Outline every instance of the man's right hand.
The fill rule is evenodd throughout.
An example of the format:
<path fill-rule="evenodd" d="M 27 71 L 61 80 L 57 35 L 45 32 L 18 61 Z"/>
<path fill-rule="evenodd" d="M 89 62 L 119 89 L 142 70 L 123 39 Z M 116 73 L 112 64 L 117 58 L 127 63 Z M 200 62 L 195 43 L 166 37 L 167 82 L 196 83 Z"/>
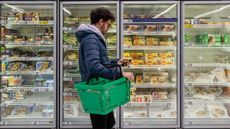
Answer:
<path fill-rule="evenodd" d="M 124 77 L 130 80 L 134 80 L 134 76 L 133 73 L 129 72 L 122 72 L 123 77 Z"/>

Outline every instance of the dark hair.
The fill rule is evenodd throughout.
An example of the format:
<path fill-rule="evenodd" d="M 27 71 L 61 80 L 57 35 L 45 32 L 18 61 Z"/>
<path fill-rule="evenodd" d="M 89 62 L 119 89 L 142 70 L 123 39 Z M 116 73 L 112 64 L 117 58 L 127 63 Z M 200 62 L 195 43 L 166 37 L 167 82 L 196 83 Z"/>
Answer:
<path fill-rule="evenodd" d="M 99 7 L 101 8 L 97 8 L 93 9 L 90 13 L 90 16 L 91 24 L 97 24 L 95 23 L 99 22 L 100 19 L 104 19 L 102 20 L 105 21 L 111 20 L 113 22 L 115 21 L 115 17 L 114 16 L 111 12 L 111 11 L 103 7 Z"/>

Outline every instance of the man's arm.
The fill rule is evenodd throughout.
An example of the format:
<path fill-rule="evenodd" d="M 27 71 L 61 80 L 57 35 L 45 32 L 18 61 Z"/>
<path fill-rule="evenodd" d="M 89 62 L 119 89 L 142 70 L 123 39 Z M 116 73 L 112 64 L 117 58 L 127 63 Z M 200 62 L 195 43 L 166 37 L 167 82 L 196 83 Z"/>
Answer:
<path fill-rule="evenodd" d="M 97 41 L 94 39 L 87 39 L 83 45 L 83 49 L 84 53 L 85 63 L 87 65 L 87 69 L 91 72 L 89 73 L 94 75 L 92 76 L 96 76 L 103 77 L 110 79 L 113 79 L 115 75 L 115 79 L 120 77 L 119 76 L 121 75 L 121 71 L 117 68 L 107 68 L 102 64 L 101 64 L 99 55 L 100 56 L 99 52 L 100 50 L 98 44 L 97 46 Z"/>

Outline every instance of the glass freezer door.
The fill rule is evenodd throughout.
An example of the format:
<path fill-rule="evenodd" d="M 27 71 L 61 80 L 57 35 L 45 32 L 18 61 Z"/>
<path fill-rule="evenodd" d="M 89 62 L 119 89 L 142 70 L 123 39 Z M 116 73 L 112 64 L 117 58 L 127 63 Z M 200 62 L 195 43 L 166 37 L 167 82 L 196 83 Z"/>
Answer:
<path fill-rule="evenodd" d="M 74 82 L 80 82 L 80 77 L 78 61 L 78 55 L 79 43 L 76 39 L 75 34 L 78 26 L 82 24 L 90 24 L 90 11 L 95 8 L 102 7 L 108 8 L 113 13 L 116 18 L 116 20 L 111 27 L 105 36 L 107 40 L 107 47 L 110 60 L 111 59 L 116 59 L 118 56 L 118 34 L 119 36 L 118 29 L 118 17 L 119 19 L 118 12 L 118 6 L 117 2 L 95 2 L 93 5 L 92 2 L 64 2 L 60 5 L 62 6 L 61 23 L 61 53 L 61 84 L 62 99 L 61 100 L 61 127 L 71 127 L 76 128 L 91 127 L 91 123 L 89 118 L 89 114 L 84 113 L 79 97 L 74 87 Z M 120 126 L 119 125 L 119 121 L 118 110 L 114 111 L 116 119 L 116 127 Z"/>
<path fill-rule="evenodd" d="M 0 27 L 1 29 L 0 34 L 1 56 L 1 71 L 0 76 L 1 80 L 0 91 L 0 126 L 8 128 L 26 127 L 33 128 L 54 128 L 56 125 L 56 91 L 55 76 L 56 74 L 55 69 L 56 65 L 55 58 L 55 21 L 54 23 L 55 16 L 54 12 L 56 7 L 54 2 L 8 2 L 6 3 L 0 2 Z"/>
<path fill-rule="evenodd" d="M 178 67 L 179 53 L 178 21 L 179 13 L 178 9 L 179 3 L 175 2 L 138 2 L 140 3 L 132 2 L 122 2 L 122 51 L 123 58 L 131 60 L 129 67 L 124 68 L 125 71 L 133 72 L 135 76 L 135 80 L 132 82 L 131 91 L 130 102 L 122 107 L 122 122 L 121 124 L 122 128 L 156 128 L 179 127 L 178 117 L 180 116 L 178 110 L 178 100 L 179 82 L 178 77 L 179 71 Z"/>
<path fill-rule="evenodd" d="M 209 128 L 214 128 L 230 127 L 230 13 L 230 2 L 221 2 L 211 2 L 209 3 L 205 2 L 184 2 L 183 10 L 184 14 L 183 18 L 183 32 L 184 60 L 184 82 L 183 86 L 184 94 L 184 114 L 184 118 L 183 123 L 184 127 L 193 128 L 191 127 L 202 128 L 202 127 Z"/>

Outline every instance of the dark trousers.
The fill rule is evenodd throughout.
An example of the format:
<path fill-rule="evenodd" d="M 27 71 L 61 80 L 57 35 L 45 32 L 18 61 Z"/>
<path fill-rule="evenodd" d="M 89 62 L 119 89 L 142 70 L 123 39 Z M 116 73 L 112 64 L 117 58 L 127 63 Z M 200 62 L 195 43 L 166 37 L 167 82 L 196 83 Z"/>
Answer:
<path fill-rule="evenodd" d="M 115 124 L 115 120 L 113 112 L 111 112 L 106 115 L 90 114 L 91 124 L 92 122 L 92 128 L 95 129 L 112 129 Z"/>

